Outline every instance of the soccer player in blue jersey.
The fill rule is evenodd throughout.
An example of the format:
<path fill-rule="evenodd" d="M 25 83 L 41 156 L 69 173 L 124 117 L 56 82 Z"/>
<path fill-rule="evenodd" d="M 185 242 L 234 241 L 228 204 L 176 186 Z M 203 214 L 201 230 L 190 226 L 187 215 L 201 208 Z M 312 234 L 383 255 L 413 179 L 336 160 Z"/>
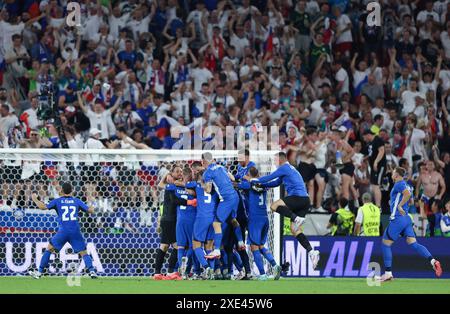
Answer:
<path fill-rule="evenodd" d="M 57 233 L 50 239 L 49 244 L 41 259 L 39 269 L 28 273 L 34 278 L 39 279 L 49 264 L 51 254 L 60 251 L 64 245 L 68 242 L 71 246 L 74 252 L 80 254 L 89 272 L 89 276 L 94 279 L 98 277 L 93 266 L 91 256 L 87 254 L 86 247 L 86 243 L 81 233 L 78 218 L 78 214 L 80 210 L 90 214 L 94 213 L 94 208 L 87 205 L 79 199 L 72 196 L 72 185 L 68 182 L 62 183 L 62 196 L 53 200 L 47 204 L 39 200 L 38 195 L 33 192 L 32 199 L 39 209 L 44 210 L 55 210 L 58 216 L 58 223 L 59 227 Z"/>
<path fill-rule="evenodd" d="M 248 209 L 249 205 L 248 202 L 247 191 L 238 190 L 239 199 L 239 203 L 236 218 L 240 226 L 243 237 L 243 241 L 245 242 L 245 236 L 248 225 Z M 239 151 L 238 155 L 239 159 L 235 176 L 236 183 L 243 180 L 249 180 L 248 172 L 251 167 L 256 167 L 255 163 L 250 160 L 250 153 L 248 149 Z M 249 257 L 246 250 L 238 250 L 237 252 L 240 256 L 243 265 L 245 270 L 245 277 L 242 279 L 251 279 L 251 271 Z M 235 252 L 232 254 L 235 255 Z"/>
<path fill-rule="evenodd" d="M 265 273 L 264 265 L 262 256 L 263 255 L 272 266 L 274 271 L 274 279 L 279 280 L 281 273 L 281 267 L 277 265 L 272 255 L 265 246 L 269 229 L 269 221 L 267 211 L 267 206 L 266 202 L 267 198 L 267 192 L 265 189 L 257 190 L 256 186 L 252 188 L 250 181 L 245 180 L 238 184 L 239 188 L 248 192 L 249 214 L 249 220 L 248 229 L 249 235 L 248 239 L 254 259 L 254 261 L 260 273 L 259 280 L 266 280 L 269 278 Z M 256 179 L 259 175 L 258 170 L 254 167 L 249 168 L 249 180 Z M 262 184 L 263 187 L 273 187 L 277 185 L 277 182 L 273 181 Z"/>
<path fill-rule="evenodd" d="M 412 196 L 412 188 L 408 186 L 405 180 L 406 170 L 398 166 L 392 173 L 392 180 L 395 182 L 390 195 L 390 207 L 391 209 L 390 222 L 384 233 L 382 243 L 382 248 L 385 270 L 385 274 L 381 277 L 381 281 L 388 281 L 393 279 L 392 270 L 392 256 L 391 245 L 401 236 L 406 237 L 406 242 L 419 254 L 423 257 L 429 260 L 438 278 L 442 275 L 442 269 L 439 261 L 436 260 L 427 249 L 426 247 L 417 243 L 411 220 L 408 214 L 409 208 L 409 203 Z"/>
<path fill-rule="evenodd" d="M 184 279 L 187 276 L 186 271 L 188 261 L 192 253 L 187 251 L 192 248 L 192 243 L 193 227 L 196 216 L 196 203 L 194 193 L 186 189 L 185 185 L 189 183 L 192 179 L 192 170 L 189 168 L 183 168 L 183 186 L 168 185 L 168 190 L 173 189 L 175 193 L 174 194 L 176 198 L 172 200 L 177 206 L 176 240 L 178 252 L 178 261 L 181 275 Z"/>
<path fill-rule="evenodd" d="M 320 255 L 319 250 L 313 250 L 308 240 L 302 231 L 301 226 L 304 222 L 306 214 L 310 207 L 311 207 L 310 200 L 304 181 L 302 177 L 295 167 L 289 164 L 286 154 L 283 151 L 277 154 L 279 167 L 272 173 L 252 181 L 252 185 L 260 186 L 258 184 L 274 181 L 275 185 L 284 184 L 286 190 L 287 196 L 274 202 L 270 205 L 271 210 L 291 219 L 291 232 L 306 250 L 315 270 L 319 261 Z"/>
<path fill-rule="evenodd" d="M 205 257 L 209 259 L 220 258 L 220 249 L 222 245 L 222 224 L 228 222 L 233 226 L 235 235 L 238 240 L 238 245 L 239 249 L 245 249 L 245 245 L 243 241 L 242 234 L 239 224 L 236 219 L 239 200 L 238 195 L 233 185 L 234 177 L 222 166 L 217 164 L 213 158 L 211 153 L 207 152 L 202 155 L 202 162 L 205 169 L 203 176 L 204 185 L 205 192 L 212 193 L 213 187 L 219 198 L 219 203 L 216 212 L 216 218 L 213 224 L 215 234 L 214 235 L 214 249 L 210 254 Z"/>
<path fill-rule="evenodd" d="M 201 184 L 203 173 L 201 170 L 197 174 L 198 182 L 191 182 L 186 185 L 186 188 L 195 190 L 197 203 L 197 213 L 193 229 L 193 247 L 195 255 L 200 264 L 204 268 L 204 273 L 203 275 L 204 279 L 213 279 L 214 264 L 214 260 L 208 261 L 206 260 L 205 255 L 211 252 L 213 245 L 214 233 L 213 224 L 215 216 L 217 204 L 218 204 L 219 200 L 217 193 L 206 193 Z"/>

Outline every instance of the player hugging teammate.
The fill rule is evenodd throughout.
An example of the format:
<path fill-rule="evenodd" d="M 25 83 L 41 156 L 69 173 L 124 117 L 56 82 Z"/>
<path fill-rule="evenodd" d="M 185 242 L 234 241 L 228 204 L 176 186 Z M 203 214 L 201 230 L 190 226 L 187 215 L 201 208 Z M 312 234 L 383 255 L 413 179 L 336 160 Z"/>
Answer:
<path fill-rule="evenodd" d="M 167 182 L 167 176 L 160 184 L 171 197 L 165 197 L 164 210 L 176 208 L 176 222 L 171 222 L 171 228 L 164 227 L 164 212 L 161 221 L 161 244 L 167 251 L 168 243 L 178 248 L 177 253 L 178 272 L 169 273 L 167 276 L 161 275 L 163 257 L 162 248 L 158 251 L 154 280 L 204 279 L 231 279 L 234 265 L 239 272 L 233 279 L 252 279 L 251 269 L 245 243 L 245 229 L 249 229 L 247 243 L 250 247 L 259 275 L 257 280 L 279 279 L 281 275 L 281 267 L 277 265 L 271 253 L 265 246 L 269 230 L 269 222 L 267 210 L 267 189 L 284 184 L 288 195 L 270 205 L 271 210 L 292 219 L 291 230 L 300 243 L 307 251 L 315 269 L 319 260 L 319 252 L 312 248 L 301 228 L 310 205 L 309 199 L 303 179 L 296 169 L 289 165 L 284 153 L 278 154 L 279 168 L 268 176 L 260 177 L 255 164 L 249 160 L 249 151 L 245 150 L 239 154 L 243 157 L 234 176 L 225 167 L 214 160 L 211 153 L 203 153 L 201 162 L 194 162 L 191 167 L 181 168 L 175 165 L 169 175 L 171 183 Z M 273 275 L 267 276 L 263 258 L 272 266 Z M 173 258 L 168 268 L 175 267 Z M 170 237 L 165 233 L 170 232 Z M 175 225 L 175 231 L 171 230 Z"/>

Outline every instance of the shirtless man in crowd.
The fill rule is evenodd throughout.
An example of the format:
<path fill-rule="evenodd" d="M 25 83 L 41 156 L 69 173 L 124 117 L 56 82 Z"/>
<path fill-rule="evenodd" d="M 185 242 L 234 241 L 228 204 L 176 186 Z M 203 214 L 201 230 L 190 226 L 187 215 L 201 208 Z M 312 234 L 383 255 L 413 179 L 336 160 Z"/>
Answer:
<path fill-rule="evenodd" d="M 433 161 L 430 160 L 426 162 L 426 171 L 420 173 L 419 177 L 416 184 L 416 197 L 418 198 L 421 185 L 423 188 L 423 192 L 420 198 L 419 205 L 420 203 L 420 212 L 422 217 L 428 219 L 430 234 L 430 236 L 434 236 L 435 218 L 434 213 L 436 213 L 438 209 L 438 203 L 442 198 L 446 191 L 446 187 L 444 179 L 440 173 L 435 169 L 435 165 Z"/>
<path fill-rule="evenodd" d="M 334 151 L 339 151 L 341 154 L 342 164 L 339 170 L 342 176 L 341 195 L 344 199 L 350 200 L 350 193 L 351 193 L 355 202 L 358 198 L 358 194 L 354 186 L 354 175 L 355 167 L 353 163 L 352 158 L 355 153 L 353 148 L 348 144 L 347 133 L 347 129 L 342 126 L 333 130 L 329 136 L 330 141 L 335 147 Z M 358 207 L 358 203 L 354 205 Z"/>

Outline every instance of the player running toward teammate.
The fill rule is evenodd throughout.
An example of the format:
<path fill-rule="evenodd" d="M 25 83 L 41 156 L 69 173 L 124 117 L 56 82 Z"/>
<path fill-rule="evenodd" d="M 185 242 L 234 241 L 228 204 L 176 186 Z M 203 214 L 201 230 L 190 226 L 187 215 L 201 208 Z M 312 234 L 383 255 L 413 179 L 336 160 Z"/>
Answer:
<path fill-rule="evenodd" d="M 55 210 L 58 216 L 58 223 L 59 227 L 57 233 L 50 239 L 49 244 L 41 259 L 38 270 L 32 270 L 28 273 L 35 279 L 39 279 L 49 264 L 51 254 L 60 251 L 66 243 L 70 244 L 74 252 L 80 254 L 89 272 L 89 276 L 94 279 L 98 277 L 93 266 L 91 256 L 87 254 L 86 247 L 86 243 L 81 233 L 78 218 L 79 210 L 90 214 L 94 213 L 94 208 L 87 205 L 79 199 L 72 196 L 72 186 L 68 181 L 62 184 L 62 196 L 46 204 L 39 200 L 38 194 L 32 193 L 32 201 L 42 210 Z"/>
<path fill-rule="evenodd" d="M 286 190 L 287 196 L 274 202 L 270 205 L 271 210 L 291 219 L 291 232 L 306 250 L 315 270 L 319 261 L 320 255 L 319 250 L 313 250 L 308 240 L 302 231 L 301 226 L 305 220 L 305 216 L 311 206 L 309 196 L 303 179 L 299 172 L 288 162 L 286 154 L 283 152 L 278 153 L 278 154 L 278 158 L 279 168 L 272 173 L 252 181 L 252 185 L 256 183 L 257 187 L 261 183 L 267 183 L 271 181 L 277 185 L 284 184 Z"/>
<path fill-rule="evenodd" d="M 392 174 L 392 179 L 395 183 L 391 191 L 390 198 L 390 204 L 391 210 L 390 223 L 384 232 L 382 243 L 382 248 L 385 270 L 385 274 L 381 277 L 381 281 L 388 281 L 393 279 L 392 270 L 392 255 L 391 246 L 399 237 L 401 235 L 406 237 L 406 242 L 419 254 L 423 257 L 429 260 L 438 278 L 442 275 L 442 269 L 439 261 L 433 258 L 433 257 L 426 247 L 417 243 L 411 219 L 408 214 L 409 208 L 408 204 L 412 199 L 413 194 L 410 187 L 409 187 L 404 179 L 407 171 L 403 168 L 397 167 Z"/>
<path fill-rule="evenodd" d="M 245 249 L 245 245 L 243 241 L 242 234 L 239 224 L 236 219 L 239 200 L 238 195 L 233 186 L 234 177 L 222 166 L 217 164 L 213 158 L 211 153 L 207 152 L 202 155 L 202 161 L 205 171 L 203 175 L 204 187 L 206 193 L 212 193 L 213 187 L 219 198 L 219 203 L 216 212 L 216 218 L 213 224 L 215 234 L 214 235 L 214 249 L 206 258 L 211 259 L 216 258 L 220 258 L 221 254 L 220 249 L 222 245 L 222 224 L 229 223 L 233 226 L 235 235 L 238 240 L 238 247 L 241 249 Z"/>
<path fill-rule="evenodd" d="M 238 184 L 239 188 L 248 192 L 249 216 L 248 231 L 249 235 L 248 239 L 254 259 L 254 261 L 260 273 L 259 280 L 266 280 L 269 278 L 265 273 L 264 265 L 262 256 L 264 256 L 274 269 L 274 279 L 279 280 L 281 273 L 281 267 L 277 265 L 272 255 L 265 246 L 269 229 L 269 221 L 267 211 L 267 206 L 266 202 L 267 198 L 267 192 L 265 189 L 259 190 L 255 187 L 252 187 L 249 181 L 245 180 Z M 249 169 L 250 180 L 259 177 L 258 170 L 254 167 Z M 265 187 L 272 187 L 278 184 L 274 181 L 261 185 Z"/>

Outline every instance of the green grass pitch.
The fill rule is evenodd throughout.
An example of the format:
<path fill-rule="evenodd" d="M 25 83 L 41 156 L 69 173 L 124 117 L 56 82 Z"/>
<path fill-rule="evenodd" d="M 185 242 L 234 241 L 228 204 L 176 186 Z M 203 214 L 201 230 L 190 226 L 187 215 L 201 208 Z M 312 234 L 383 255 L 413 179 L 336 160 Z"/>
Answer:
<path fill-rule="evenodd" d="M 161 294 L 216 294 L 293 294 L 338 293 L 351 294 L 358 293 L 377 294 L 390 293 L 413 294 L 425 294 L 450 293 L 450 279 L 396 279 L 391 282 L 383 283 L 379 286 L 369 287 L 365 279 L 319 278 L 304 278 L 292 279 L 282 278 L 278 281 L 181 281 L 157 281 L 147 278 L 100 278 L 96 280 L 82 277 L 80 286 L 68 286 L 66 277 L 45 277 L 38 280 L 27 277 L 0 277 L 0 293 L 17 293 L 50 294 L 54 293 L 71 294 L 87 294 L 110 293 L 124 294 L 128 293 Z"/>

